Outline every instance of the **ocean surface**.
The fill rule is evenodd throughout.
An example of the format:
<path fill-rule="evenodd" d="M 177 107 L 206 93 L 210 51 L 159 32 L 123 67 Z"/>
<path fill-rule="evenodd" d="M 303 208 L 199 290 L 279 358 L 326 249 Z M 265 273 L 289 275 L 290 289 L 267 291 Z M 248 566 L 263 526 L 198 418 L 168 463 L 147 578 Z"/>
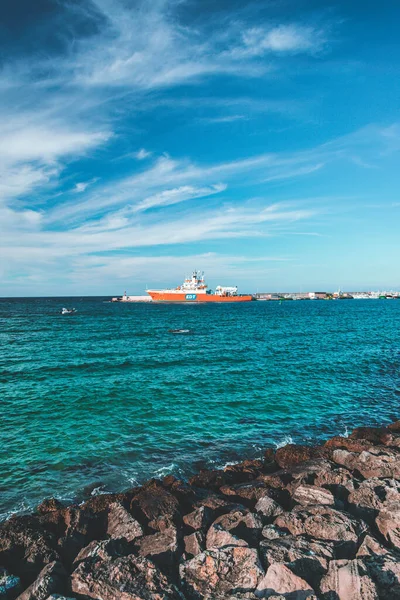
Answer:
<path fill-rule="evenodd" d="M 292 441 L 306 443 L 345 433 L 355 425 L 384 423 L 400 417 L 400 300 L 375 300 L 275 302 L 256 302 L 245 304 L 173 305 L 109 303 L 105 298 L 44 298 L 38 299 L 0 299 L 0 519 L 13 512 L 28 510 L 50 495 L 69 501 L 81 500 L 92 493 L 126 489 L 154 476 L 159 477 L 172 473 L 185 477 L 202 467 L 215 467 L 247 457 L 260 457 L 264 448 Z M 63 306 L 74 306 L 78 312 L 71 316 L 59 314 Z"/>

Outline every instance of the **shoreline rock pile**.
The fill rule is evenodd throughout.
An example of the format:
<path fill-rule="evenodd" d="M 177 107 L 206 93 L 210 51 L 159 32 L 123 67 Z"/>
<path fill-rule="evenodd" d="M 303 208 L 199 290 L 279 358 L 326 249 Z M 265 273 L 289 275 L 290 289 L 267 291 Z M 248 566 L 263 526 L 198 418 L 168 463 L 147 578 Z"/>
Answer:
<path fill-rule="evenodd" d="M 334 437 L 322 445 L 312 447 L 290 444 L 277 450 L 267 449 L 263 460 L 251 460 L 219 470 L 203 470 L 186 482 L 169 475 L 162 480 L 151 480 L 142 486 L 120 493 L 95 496 L 80 505 L 65 506 L 55 499 L 46 500 L 30 516 L 15 516 L 0 525 L 0 600 L 89 600 L 255 600 L 261 598 L 276 600 L 400 600 L 400 425 L 399 421 L 383 428 L 357 428 L 348 438 Z"/>

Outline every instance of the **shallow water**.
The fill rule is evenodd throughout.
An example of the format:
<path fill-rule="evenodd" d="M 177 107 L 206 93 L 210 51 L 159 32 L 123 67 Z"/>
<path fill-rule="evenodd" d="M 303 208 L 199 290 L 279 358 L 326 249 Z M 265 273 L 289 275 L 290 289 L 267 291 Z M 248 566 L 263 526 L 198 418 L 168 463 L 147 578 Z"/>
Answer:
<path fill-rule="evenodd" d="M 174 473 L 185 477 L 202 466 L 222 465 L 242 458 L 260 456 L 263 447 L 293 440 L 309 442 L 341 434 L 355 425 L 383 423 L 399 417 L 400 383 L 400 301 L 370 301 L 258 302 L 236 305 L 173 305 L 108 303 L 103 298 L 43 299 L 0 299 L 0 403 L 1 417 L 0 442 L 0 519 L 13 511 L 27 510 L 49 495 L 68 500 L 80 499 L 92 490 L 109 491 L 129 487 L 150 477 Z M 60 315 L 62 306 L 77 307 L 77 315 Z"/>

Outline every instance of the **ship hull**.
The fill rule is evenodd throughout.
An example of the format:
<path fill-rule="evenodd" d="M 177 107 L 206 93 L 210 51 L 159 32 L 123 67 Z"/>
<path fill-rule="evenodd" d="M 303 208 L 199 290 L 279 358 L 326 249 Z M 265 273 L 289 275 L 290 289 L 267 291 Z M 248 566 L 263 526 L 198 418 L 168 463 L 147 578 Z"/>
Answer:
<path fill-rule="evenodd" d="M 180 293 L 170 293 L 166 291 L 148 291 L 149 294 L 154 302 L 197 303 L 217 303 L 247 302 L 252 301 L 253 297 L 250 295 L 224 296 L 212 294 Z"/>

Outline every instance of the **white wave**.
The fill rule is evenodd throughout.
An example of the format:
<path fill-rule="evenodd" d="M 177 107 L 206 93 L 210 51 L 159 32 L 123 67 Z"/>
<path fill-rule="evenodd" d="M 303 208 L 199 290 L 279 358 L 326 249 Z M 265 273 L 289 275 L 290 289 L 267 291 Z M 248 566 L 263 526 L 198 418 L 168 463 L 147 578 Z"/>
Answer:
<path fill-rule="evenodd" d="M 280 441 L 275 443 L 276 450 L 277 449 L 281 448 L 289 444 L 293 444 L 294 442 L 293 438 L 289 435 L 290 436 L 286 436 Z"/>

